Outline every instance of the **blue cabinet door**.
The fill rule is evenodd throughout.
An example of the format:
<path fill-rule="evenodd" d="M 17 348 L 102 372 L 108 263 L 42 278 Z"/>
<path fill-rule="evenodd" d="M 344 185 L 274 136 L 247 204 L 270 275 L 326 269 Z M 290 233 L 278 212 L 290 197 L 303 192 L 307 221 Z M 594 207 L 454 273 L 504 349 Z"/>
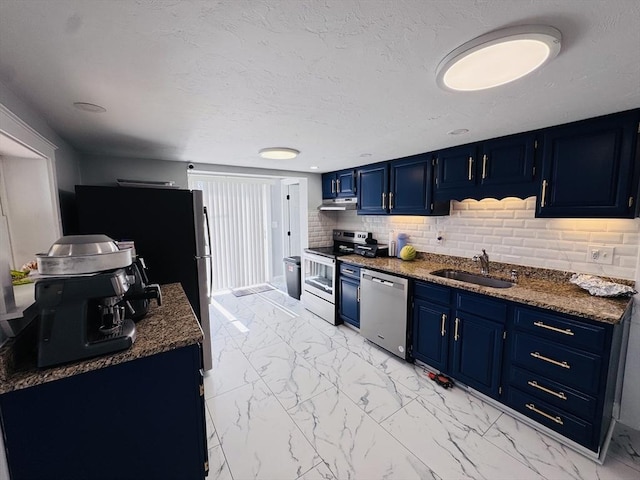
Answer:
<path fill-rule="evenodd" d="M 336 177 L 335 172 L 328 173 L 322 174 L 322 199 L 331 199 L 336 197 Z"/>
<path fill-rule="evenodd" d="M 458 312 L 453 324 L 452 343 L 452 362 L 451 375 L 471 387 L 485 394 L 495 397 L 499 395 L 502 362 L 503 342 L 503 332 L 504 328 L 502 324 L 478 317 L 470 314 Z"/>
<path fill-rule="evenodd" d="M 412 353 L 413 357 L 429 365 L 442 372 L 447 373 L 449 326 L 451 321 L 448 308 L 418 299 L 414 299 L 413 322 L 413 332 Z"/>
<path fill-rule="evenodd" d="M 477 160 L 476 155 L 477 151 L 476 144 L 470 144 L 443 150 L 438 152 L 436 156 L 436 186 L 435 195 L 436 199 L 448 199 L 453 198 L 451 194 L 460 199 L 473 195 L 473 188 L 476 184 L 477 168 Z"/>
<path fill-rule="evenodd" d="M 359 282 L 360 281 L 341 276 L 340 278 L 339 291 L 339 316 L 344 321 L 359 328 L 360 324 L 359 319 Z"/>
<path fill-rule="evenodd" d="M 537 141 L 535 133 L 515 135 L 482 142 L 482 154 L 480 158 L 480 192 L 483 197 L 501 197 L 507 195 L 513 195 L 523 198 L 537 194 L 537 186 L 534 182 L 535 174 L 534 170 Z"/>
<path fill-rule="evenodd" d="M 430 191 L 428 170 L 431 166 L 431 159 L 429 155 L 418 155 L 401 159 L 390 162 L 390 177 L 389 210 L 391 214 L 405 214 L 426 215 L 430 213 L 430 209 L 431 201 L 429 197 Z"/>
<path fill-rule="evenodd" d="M 638 110 L 584 121 L 548 129 L 543 135 L 543 175 L 538 197 L 536 217 L 633 217 L 635 213 L 635 201 L 638 167 L 636 144 L 639 117 Z"/>
<path fill-rule="evenodd" d="M 388 163 L 381 163 L 368 166 L 362 168 L 357 171 L 358 193 L 358 214 L 388 214 L 388 188 L 389 182 Z"/>
<path fill-rule="evenodd" d="M 336 197 L 352 197 L 356 194 L 355 175 L 355 170 L 345 170 L 336 173 Z"/>

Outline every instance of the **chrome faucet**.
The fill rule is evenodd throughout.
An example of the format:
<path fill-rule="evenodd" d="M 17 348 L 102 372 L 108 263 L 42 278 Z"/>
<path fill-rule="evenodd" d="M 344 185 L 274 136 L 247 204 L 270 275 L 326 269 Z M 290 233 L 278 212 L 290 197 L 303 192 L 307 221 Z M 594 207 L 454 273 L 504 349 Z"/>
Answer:
<path fill-rule="evenodd" d="M 489 276 L 489 259 L 488 254 L 487 254 L 485 249 L 482 249 L 482 255 L 474 255 L 473 260 L 474 261 L 480 261 L 481 267 L 481 274 L 485 276 Z"/>

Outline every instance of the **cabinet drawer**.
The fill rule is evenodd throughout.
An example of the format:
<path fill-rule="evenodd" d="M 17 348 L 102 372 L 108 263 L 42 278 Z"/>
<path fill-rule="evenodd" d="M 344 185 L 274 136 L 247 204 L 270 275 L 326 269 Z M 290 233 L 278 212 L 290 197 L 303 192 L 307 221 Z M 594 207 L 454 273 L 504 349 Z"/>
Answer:
<path fill-rule="evenodd" d="M 593 424 L 574 417 L 569 414 L 515 388 L 509 388 L 507 399 L 507 403 L 516 410 L 539 423 L 588 448 L 593 449 L 592 441 L 593 431 Z"/>
<path fill-rule="evenodd" d="M 598 391 L 601 367 L 601 357 L 577 350 L 573 350 L 531 335 L 518 332 L 513 337 L 512 357 L 513 362 L 531 371 L 582 391 L 594 394 Z"/>
<path fill-rule="evenodd" d="M 597 400 L 593 397 L 583 394 L 565 386 L 548 379 L 538 374 L 512 366 L 509 373 L 509 384 L 530 395 L 538 398 L 556 407 L 585 419 L 592 420 L 595 416 L 597 404 Z"/>
<path fill-rule="evenodd" d="M 415 297 L 434 302 L 449 305 L 451 298 L 451 289 L 443 286 L 427 283 L 417 281 L 415 282 L 414 293 Z"/>
<path fill-rule="evenodd" d="M 464 293 L 458 293 L 457 298 L 457 309 L 463 311 L 499 322 L 503 323 L 506 319 L 507 309 L 507 304 L 503 301 L 488 299 L 485 297 Z"/>
<path fill-rule="evenodd" d="M 557 341 L 569 347 L 579 348 L 583 348 L 599 352 L 603 350 L 606 339 L 606 330 L 604 326 L 599 326 L 572 320 L 562 316 L 540 312 L 534 310 L 517 307 L 515 314 L 515 326 L 520 329 L 529 331 L 537 335 Z"/>
<path fill-rule="evenodd" d="M 349 264 L 341 264 L 340 267 L 340 273 L 341 275 L 351 277 L 355 279 L 360 279 L 360 267 L 351 265 Z"/>

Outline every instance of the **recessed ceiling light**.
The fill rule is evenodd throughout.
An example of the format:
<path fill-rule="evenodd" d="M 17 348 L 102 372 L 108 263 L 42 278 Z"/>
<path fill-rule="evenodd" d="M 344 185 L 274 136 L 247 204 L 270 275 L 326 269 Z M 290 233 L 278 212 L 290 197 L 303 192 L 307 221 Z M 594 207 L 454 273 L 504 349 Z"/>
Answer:
<path fill-rule="evenodd" d="M 93 113 L 103 113 L 107 110 L 103 107 L 95 104 L 83 102 L 74 102 L 73 105 L 76 108 L 83 111 Z"/>
<path fill-rule="evenodd" d="M 373 155 L 370 153 L 363 153 L 359 155 L 361 158 L 370 157 Z"/>
<path fill-rule="evenodd" d="M 461 128 L 459 129 L 455 129 L 448 132 L 446 133 L 449 135 L 458 135 L 465 134 L 469 132 L 469 130 L 465 128 Z"/>
<path fill-rule="evenodd" d="M 316 170 L 320 167 L 316 166 L 310 166 L 309 168 L 313 170 Z"/>
<path fill-rule="evenodd" d="M 525 25 L 497 30 L 478 37 L 457 48 L 444 58 L 437 68 L 436 77 L 437 83 L 446 90 L 461 91 L 472 91 L 488 89 L 508 83 L 527 75 L 557 56 L 561 46 L 561 32 L 552 27 L 540 25 Z"/>
<path fill-rule="evenodd" d="M 300 152 L 296 149 L 285 147 L 272 147 L 268 148 L 264 148 L 259 151 L 259 155 L 263 158 L 268 159 L 283 160 L 292 159 L 298 156 Z"/>

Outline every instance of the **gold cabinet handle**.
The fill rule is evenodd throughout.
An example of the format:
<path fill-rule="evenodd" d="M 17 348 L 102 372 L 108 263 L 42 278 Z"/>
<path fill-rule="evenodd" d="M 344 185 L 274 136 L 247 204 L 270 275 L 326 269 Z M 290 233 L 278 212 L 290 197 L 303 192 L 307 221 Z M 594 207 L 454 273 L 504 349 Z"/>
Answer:
<path fill-rule="evenodd" d="M 355 274 L 355 271 L 347 268 L 345 268 L 342 270 L 346 273 L 351 274 Z"/>
<path fill-rule="evenodd" d="M 336 182 L 335 179 L 332 179 L 331 182 L 331 193 L 335 193 L 335 186 Z"/>
<path fill-rule="evenodd" d="M 545 324 L 541 321 L 537 321 L 532 324 L 535 326 L 553 331 L 559 333 L 561 333 L 567 335 L 574 336 L 574 333 L 570 330 L 572 329 L 562 329 L 548 325 Z"/>
<path fill-rule="evenodd" d="M 565 361 L 562 361 L 562 362 L 546 357 L 542 355 L 537 352 L 532 352 L 529 354 L 533 357 L 547 362 L 564 368 L 569 369 L 571 368 L 569 364 Z"/>
<path fill-rule="evenodd" d="M 393 192 L 390 192 L 389 195 L 389 209 L 393 209 L 393 199 L 394 195 Z"/>
<path fill-rule="evenodd" d="M 338 178 L 336 181 L 336 192 L 339 193 L 340 193 L 341 189 L 340 185 L 340 181 Z"/>
<path fill-rule="evenodd" d="M 472 180 L 472 171 L 473 161 L 473 157 L 470 156 L 468 160 L 468 179 L 471 180 Z"/>
<path fill-rule="evenodd" d="M 358 286 L 357 289 L 357 301 L 359 304 L 360 300 L 360 286 Z"/>
<path fill-rule="evenodd" d="M 542 185 L 541 204 L 541 208 L 544 208 L 546 203 L 546 191 L 548 183 L 546 180 L 543 180 Z"/>
<path fill-rule="evenodd" d="M 536 408 L 534 404 L 525 404 L 526 408 L 527 408 L 533 411 L 558 424 L 563 425 L 563 422 L 560 416 L 553 416 Z"/>
<path fill-rule="evenodd" d="M 483 159 L 482 174 L 482 179 L 484 180 L 486 177 L 486 167 L 488 159 L 487 154 L 483 155 Z"/>
<path fill-rule="evenodd" d="M 458 333 L 459 325 L 459 318 L 456 317 L 455 321 L 454 336 L 454 340 L 457 341 L 458 341 L 459 337 Z"/>
<path fill-rule="evenodd" d="M 527 384 L 535 388 L 557 397 L 563 400 L 567 400 L 567 399 L 566 395 L 562 392 L 556 392 L 552 390 L 538 384 L 537 381 L 534 380 L 526 382 L 529 383 Z"/>
<path fill-rule="evenodd" d="M 386 209 L 386 192 L 383 192 L 382 195 L 382 209 Z"/>
<path fill-rule="evenodd" d="M 443 313 L 441 319 L 441 336 L 443 336 L 444 337 L 446 333 L 445 328 L 446 316 L 447 315 Z"/>

